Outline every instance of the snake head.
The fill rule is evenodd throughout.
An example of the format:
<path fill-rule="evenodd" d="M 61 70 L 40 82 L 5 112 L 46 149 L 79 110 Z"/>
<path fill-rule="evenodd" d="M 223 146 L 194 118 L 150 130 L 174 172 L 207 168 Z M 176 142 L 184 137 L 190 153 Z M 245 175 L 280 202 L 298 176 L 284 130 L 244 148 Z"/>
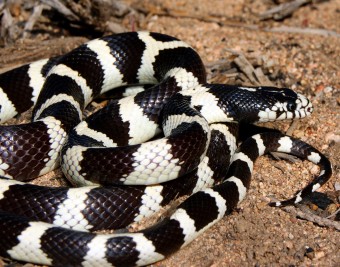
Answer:
<path fill-rule="evenodd" d="M 276 89 L 269 87 L 261 87 L 261 94 L 265 95 L 268 100 L 267 104 L 258 112 L 259 120 L 263 122 L 270 121 L 279 120 L 294 119 L 298 119 L 303 118 L 310 115 L 313 111 L 313 107 L 311 101 L 303 95 L 297 93 L 290 89 L 286 88 Z"/>

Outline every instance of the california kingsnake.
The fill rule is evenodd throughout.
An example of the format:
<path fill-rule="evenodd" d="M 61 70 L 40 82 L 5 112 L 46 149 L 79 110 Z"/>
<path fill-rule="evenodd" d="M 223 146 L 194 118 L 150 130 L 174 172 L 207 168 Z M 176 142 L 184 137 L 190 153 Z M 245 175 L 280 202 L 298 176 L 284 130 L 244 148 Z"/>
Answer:
<path fill-rule="evenodd" d="M 63 171 L 73 184 L 103 183 L 106 187 L 90 186 L 73 189 L 35 186 L 9 180 L 0 180 L 0 255 L 15 259 L 56 266 L 79 266 L 144 265 L 160 260 L 190 242 L 199 234 L 232 211 L 244 197 L 249 186 L 253 163 L 256 158 L 269 151 L 279 151 L 295 155 L 320 165 L 320 175 L 294 198 L 282 204 L 291 204 L 299 201 L 306 195 L 316 190 L 331 177 L 331 167 L 329 161 L 317 150 L 299 140 L 276 133 L 263 133 L 246 139 L 235 154 L 234 124 L 224 124 L 228 121 L 250 122 L 300 118 L 310 115 L 312 108 L 311 103 L 304 97 L 288 89 L 244 87 L 206 84 L 205 70 L 201 60 L 195 51 L 186 44 L 172 37 L 155 33 L 139 32 L 115 35 L 93 40 L 63 56 L 33 63 L 0 75 L 0 121 L 2 122 L 34 105 L 33 122 L 25 125 L 0 127 L 0 176 L 11 179 L 26 180 L 45 173 L 57 167 L 60 153 Z M 180 205 L 172 215 L 154 226 L 138 233 L 102 235 L 82 231 L 122 227 L 155 211 L 178 194 L 171 190 L 178 187 L 180 195 L 196 192 Z M 124 86 L 139 84 L 157 84 L 153 87 L 113 102 L 81 123 L 82 111 L 92 99 L 109 90 Z M 143 143 L 161 132 L 161 125 L 166 138 Z M 129 215 L 123 223 L 116 214 L 125 209 Z M 152 186 L 124 187 L 119 184 L 153 184 Z M 216 179 L 224 182 L 207 189 L 201 188 L 214 184 Z M 232 157 L 230 166 L 228 154 L 223 154 L 228 148 Z M 133 203 L 126 203 L 126 197 Z M 94 166 L 98 161 L 102 166 Z M 158 182 L 166 182 L 164 186 Z M 184 176 L 173 181 L 178 176 Z"/>

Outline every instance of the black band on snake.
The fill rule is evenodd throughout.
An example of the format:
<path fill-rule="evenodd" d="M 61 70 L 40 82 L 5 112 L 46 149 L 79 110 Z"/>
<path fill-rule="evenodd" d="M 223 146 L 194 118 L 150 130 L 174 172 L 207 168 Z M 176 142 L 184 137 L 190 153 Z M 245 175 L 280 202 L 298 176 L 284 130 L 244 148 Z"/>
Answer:
<path fill-rule="evenodd" d="M 34 106 L 32 123 L 0 126 L 0 176 L 4 178 L 0 180 L 0 256 L 24 261 L 56 266 L 125 266 L 146 265 L 160 260 L 189 243 L 201 233 L 233 210 L 244 198 L 249 187 L 254 161 L 264 153 L 276 151 L 288 153 L 310 161 L 320 166 L 320 175 L 291 199 L 271 204 L 276 206 L 295 204 L 327 182 L 332 172 L 330 163 L 324 155 L 306 143 L 279 133 L 262 133 L 249 137 L 237 149 L 239 124 L 301 118 L 310 115 L 313 109 L 309 99 L 286 88 L 262 87 L 245 87 L 206 83 L 205 69 L 199 56 L 189 45 L 175 38 L 157 33 L 133 32 L 104 37 L 88 42 L 65 55 L 28 64 L 0 75 L 0 123 Z M 99 234 L 88 231 L 121 228 L 151 215 L 175 198 L 184 195 L 190 195 L 171 215 L 155 225 L 137 233 Z M 59 161 L 66 178 L 78 188 L 52 188 L 18 182 L 35 178 L 58 167 Z M 115 88 L 125 97 L 111 101 L 109 105 L 83 120 L 82 111 L 93 99 Z M 138 85 L 149 85 L 145 90 Z M 162 133 L 164 137 L 156 138 Z"/>

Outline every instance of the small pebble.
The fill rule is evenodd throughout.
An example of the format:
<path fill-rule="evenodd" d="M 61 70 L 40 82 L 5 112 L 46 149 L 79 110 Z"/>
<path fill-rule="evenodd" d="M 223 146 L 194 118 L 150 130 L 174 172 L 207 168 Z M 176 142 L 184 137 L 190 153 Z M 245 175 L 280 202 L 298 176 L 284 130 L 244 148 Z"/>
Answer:
<path fill-rule="evenodd" d="M 293 217 L 289 219 L 291 220 L 290 221 L 293 223 L 297 223 L 299 221 L 295 218 Z"/>
<path fill-rule="evenodd" d="M 315 252 L 315 259 L 319 259 L 324 257 L 325 256 L 325 252 L 321 251 L 317 251 L 319 252 Z"/>
<path fill-rule="evenodd" d="M 247 259 L 250 260 L 254 259 L 255 254 L 254 251 L 253 251 L 250 249 L 249 248 L 246 252 Z"/>
<path fill-rule="evenodd" d="M 327 145 L 322 145 L 321 149 L 323 150 L 327 150 L 329 146 Z"/>
<path fill-rule="evenodd" d="M 337 204 L 333 203 L 331 204 L 326 208 L 328 209 L 326 209 L 329 214 L 334 214 L 336 212 L 338 208 Z"/>
<path fill-rule="evenodd" d="M 308 205 L 310 209 L 314 211 L 318 210 L 318 206 L 312 203 Z"/>
<path fill-rule="evenodd" d="M 315 90 L 316 92 L 320 92 L 324 90 L 324 88 L 325 88 L 323 84 L 321 84 L 317 86 L 316 85 Z"/>
<path fill-rule="evenodd" d="M 298 250 L 294 255 L 294 258 L 300 260 L 298 261 L 302 261 L 304 257 L 304 253 L 303 249 Z"/>
<path fill-rule="evenodd" d="M 289 241 L 285 241 L 286 246 L 288 249 L 292 249 L 294 247 L 293 242 Z"/>
<path fill-rule="evenodd" d="M 335 142 L 340 142 L 340 135 L 335 134 L 331 132 L 329 134 L 328 132 L 325 136 L 325 140 L 328 142 L 334 141 Z"/>
<path fill-rule="evenodd" d="M 295 130 L 294 133 L 294 134 L 296 138 L 299 138 L 303 137 L 305 133 L 303 131 L 299 130 Z"/>
<path fill-rule="evenodd" d="M 313 175 L 317 175 L 319 172 L 319 167 L 317 165 L 313 165 L 310 170 Z"/>
<path fill-rule="evenodd" d="M 336 191 L 340 191 L 340 182 L 335 182 L 334 187 Z"/>
<path fill-rule="evenodd" d="M 324 91 L 325 93 L 329 93 L 333 91 L 333 88 L 329 86 L 325 87 Z"/>
<path fill-rule="evenodd" d="M 306 246 L 305 249 L 305 256 L 309 258 L 309 259 L 313 259 L 315 256 L 315 254 L 314 249 L 308 246 Z"/>

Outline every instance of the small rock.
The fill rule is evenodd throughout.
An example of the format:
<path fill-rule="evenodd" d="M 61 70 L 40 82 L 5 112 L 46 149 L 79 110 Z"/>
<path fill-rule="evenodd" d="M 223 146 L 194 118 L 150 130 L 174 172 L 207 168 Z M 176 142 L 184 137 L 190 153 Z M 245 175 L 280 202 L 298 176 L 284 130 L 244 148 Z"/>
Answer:
<path fill-rule="evenodd" d="M 313 165 L 310 170 L 313 175 L 315 175 L 319 173 L 319 167 L 317 165 Z"/>
<path fill-rule="evenodd" d="M 298 250 L 294 255 L 294 258 L 300 261 L 302 261 L 304 257 L 304 253 L 305 254 L 303 249 Z"/>
<path fill-rule="evenodd" d="M 335 134 L 331 132 L 329 133 L 327 133 L 325 137 L 325 140 L 328 142 L 334 141 L 335 142 L 340 142 L 340 135 Z"/>
<path fill-rule="evenodd" d="M 340 182 L 335 182 L 334 187 L 336 191 L 340 191 Z"/>
<path fill-rule="evenodd" d="M 336 204 L 334 203 L 330 204 L 327 208 L 328 209 L 326 209 L 329 214 L 334 214 L 337 210 L 338 208 Z"/>
<path fill-rule="evenodd" d="M 329 93 L 333 91 L 333 88 L 329 86 L 325 87 L 324 91 L 325 93 Z"/>
<path fill-rule="evenodd" d="M 249 260 L 253 260 L 255 255 L 254 251 L 252 249 L 248 249 L 246 252 L 247 259 Z"/>
<path fill-rule="evenodd" d="M 318 210 L 318 206 L 312 203 L 311 203 L 307 206 L 312 210 L 314 211 Z"/>
<path fill-rule="evenodd" d="M 248 230 L 248 225 L 246 221 L 244 220 L 240 220 L 235 226 L 235 231 L 239 233 L 247 232 Z"/>
<path fill-rule="evenodd" d="M 311 259 L 315 258 L 315 254 L 314 249 L 308 246 L 306 246 L 305 249 L 305 253 L 304 255 L 310 259 Z"/>
<path fill-rule="evenodd" d="M 288 234 L 288 238 L 292 240 L 293 238 L 294 240 L 294 235 L 290 233 Z"/>
<path fill-rule="evenodd" d="M 292 223 L 297 223 L 298 221 L 295 217 L 291 217 L 290 220 Z"/>
<path fill-rule="evenodd" d="M 295 129 L 294 134 L 296 137 L 296 138 L 300 138 L 304 136 L 304 132 L 300 130 L 296 130 Z"/>
<path fill-rule="evenodd" d="M 303 79 L 300 81 L 302 86 L 305 86 L 309 83 L 304 79 Z"/>
<path fill-rule="evenodd" d="M 324 257 L 325 256 L 325 252 L 321 251 L 317 251 L 316 253 L 315 251 L 315 259 L 319 259 Z"/>
<path fill-rule="evenodd" d="M 320 84 L 315 87 L 315 91 L 318 92 L 324 91 L 325 86 L 322 84 Z"/>
<path fill-rule="evenodd" d="M 293 242 L 289 241 L 285 241 L 285 243 L 286 247 L 290 250 L 294 247 Z"/>

